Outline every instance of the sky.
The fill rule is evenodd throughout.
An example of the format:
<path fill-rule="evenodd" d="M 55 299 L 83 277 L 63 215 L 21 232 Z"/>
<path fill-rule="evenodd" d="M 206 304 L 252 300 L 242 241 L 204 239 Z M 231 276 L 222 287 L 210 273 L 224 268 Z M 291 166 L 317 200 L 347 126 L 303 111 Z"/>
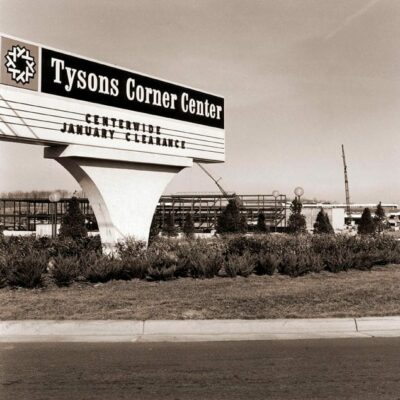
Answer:
<path fill-rule="evenodd" d="M 220 95 L 225 98 L 226 162 L 221 164 L 208 164 L 208 169 L 226 190 L 242 194 L 270 194 L 274 189 L 292 198 L 295 186 L 303 186 L 307 198 L 344 202 L 345 198 L 341 143 L 345 146 L 352 202 L 400 202 L 399 168 L 400 95 L 400 1 L 396 0 L 197 0 L 68 0 L 0 0 L 0 32 L 113 64 Z M 0 142 L 0 192 L 27 190 L 79 189 L 78 183 L 56 161 L 43 159 L 43 148 L 39 146 Z M 166 193 L 191 192 L 218 192 L 217 186 L 195 165 L 179 173 L 166 189 Z"/>

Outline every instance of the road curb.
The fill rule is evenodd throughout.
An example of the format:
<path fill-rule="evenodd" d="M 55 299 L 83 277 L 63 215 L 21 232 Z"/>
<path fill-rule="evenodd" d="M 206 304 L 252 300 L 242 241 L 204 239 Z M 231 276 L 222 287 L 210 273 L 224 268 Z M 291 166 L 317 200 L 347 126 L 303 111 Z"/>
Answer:
<path fill-rule="evenodd" d="M 384 317 L 309 319 L 281 319 L 259 320 L 148 320 L 144 321 L 112 320 L 81 321 L 75 320 L 64 321 L 44 320 L 0 321 L 0 342 L 45 342 L 49 341 L 72 342 L 149 342 L 182 341 L 215 341 L 238 340 L 279 340 L 302 339 L 333 338 L 400 337 L 400 316 Z"/>

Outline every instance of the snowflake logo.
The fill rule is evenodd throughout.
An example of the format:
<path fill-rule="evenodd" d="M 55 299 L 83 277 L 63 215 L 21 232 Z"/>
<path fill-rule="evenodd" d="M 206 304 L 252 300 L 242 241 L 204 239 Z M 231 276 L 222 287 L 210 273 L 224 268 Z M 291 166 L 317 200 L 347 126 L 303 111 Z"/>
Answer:
<path fill-rule="evenodd" d="M 34 58 L 28 49 L 15 44 L 10 51 L 9 50 L 5 56 L 6 61 L 5 66 L 13 81 L 17 82 L 15 83 L 29 84 L 30 80 L 34 78 L 36 72 L 35 68 L 36 64 Z"/>

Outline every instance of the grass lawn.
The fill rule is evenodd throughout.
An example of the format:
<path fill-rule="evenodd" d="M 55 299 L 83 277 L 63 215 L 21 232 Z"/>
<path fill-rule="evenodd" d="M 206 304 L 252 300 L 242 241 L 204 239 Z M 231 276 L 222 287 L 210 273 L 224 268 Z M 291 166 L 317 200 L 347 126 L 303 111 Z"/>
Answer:
<path fill-rule="evenodd" d="M 400 264 L 383 267 L 375 267 L 370 271 L 361 271 L 353 270 L 336 274 L 329 273 L 311 274 L 296 278 L 279 275 L 270 276 L 251 276 L 247 278 L 216 278 L 208 280 L 180 279 L 166 282 L 124 281 L 114 281 L 104 284 L 76 283 L 68 288 L 51 287 L 33 290 L 4 288 L 0 290 L 0 320 L 27 319 L 214 319 L 219 318 L 226 319 L 292 318 L 400 315 Z"/>

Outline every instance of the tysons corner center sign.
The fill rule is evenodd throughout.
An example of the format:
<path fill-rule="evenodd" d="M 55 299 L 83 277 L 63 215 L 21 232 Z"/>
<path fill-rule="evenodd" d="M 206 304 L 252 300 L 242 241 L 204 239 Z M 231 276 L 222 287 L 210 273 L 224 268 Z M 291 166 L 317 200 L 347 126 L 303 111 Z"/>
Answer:
<path fill-rule="evenodd" d="M 2 36 L 1 41 L 1 133 L 3 137 L 45 144 L 71 144 L 177 156 L 207 161 L 224 161 L 224 103 L 222 98 L 122 69 Z"/>
<path fill-rule="evenodd" d="M 183 168 L 192 166 L 193 160 L 203 162 L 223 162 L 225 153 L 224 101 L 221 97 L 96 61 L 7 36 L 1 34 L 0 103 L 0 139 L 41 145 L 45 146 L 45 157 L 54 159 L 66 168 L 78 181 L 87 195 L 97 219 L 104 246 L 113 247 L 118 240 L 131 236 L 141 240 L 147 240 L 152 217 L 159 197 L 173 176 Z"/>

